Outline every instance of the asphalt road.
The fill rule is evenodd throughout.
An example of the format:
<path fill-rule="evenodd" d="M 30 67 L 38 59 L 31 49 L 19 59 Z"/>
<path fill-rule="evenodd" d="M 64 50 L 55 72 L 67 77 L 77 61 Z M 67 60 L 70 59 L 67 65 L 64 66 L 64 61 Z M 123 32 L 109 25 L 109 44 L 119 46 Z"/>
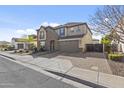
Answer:
<path fill-rule="evenodd" d="M 1 55 L 0 57 L 0 88 L 72 88 L 74 87 L 70 85 L 60 81 L 52 78 L 41 73 L 26 67 L 16 63 L 4 58 Z"/>

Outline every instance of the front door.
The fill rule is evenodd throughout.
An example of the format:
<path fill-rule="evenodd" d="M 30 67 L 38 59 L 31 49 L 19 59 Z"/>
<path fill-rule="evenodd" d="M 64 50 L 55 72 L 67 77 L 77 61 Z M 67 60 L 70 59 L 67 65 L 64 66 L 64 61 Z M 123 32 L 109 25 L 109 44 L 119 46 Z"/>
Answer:
<path fill-rule="evenodd" d="M 56 41 L 52 40 L 50 42 L 50 50 L 51 52 L 55 50 L 55 42 Z"/>

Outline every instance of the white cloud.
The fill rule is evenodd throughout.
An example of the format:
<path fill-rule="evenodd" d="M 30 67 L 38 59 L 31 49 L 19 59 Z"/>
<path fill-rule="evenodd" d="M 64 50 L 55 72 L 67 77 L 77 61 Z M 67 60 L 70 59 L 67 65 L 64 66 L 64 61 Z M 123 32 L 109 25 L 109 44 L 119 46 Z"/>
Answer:
<path fill-rule="evenodd" d="M 102 36 L 103 35 L 93 35 L 92 38 L 95 39 L 101 40 Z"/>
<path fill-rule="evenodd" d="M 44 22 L 40 25 L 47 26 L 50 24 L 48 22 Z"/>
<path fill-rule="evenodd" d="M 16 31 L 18 35 L 19 34 L 23 35 L 26 34 L 24 35 L 36 34 L 36 30 L 32 29 L 26 29 L 24 30 L 20 29 Z"/>
<path fill-rule="evenodd" d="M 49 22 L 44 22 L 40 25 L 46 26 L 50 26 L 54 27 L 59 25 L 61 24 Z"/>
<path fill-rule="evenodd" d="M 5 40 L 10 42 L 13 37 L 18 38 L 19 38 L 25 35 L 36 34 L 36 31 L 33 29 L 28 29 L 22 30 L 24 29 L 20 29 L 16 30 L 18 29 L 4 28 L 0 28 L 0 41 L 4 41 Z"/>
<path fill-rule="evenodd" d="M 105 18 L 104 21 L 107 22 L 110 20 L 107 18 Z"/>
<path fill-rule="evenodd" d="M 20 34 L 24 34 L 26 32 L 23 30 L 17 30 L 17 33 Z"/>

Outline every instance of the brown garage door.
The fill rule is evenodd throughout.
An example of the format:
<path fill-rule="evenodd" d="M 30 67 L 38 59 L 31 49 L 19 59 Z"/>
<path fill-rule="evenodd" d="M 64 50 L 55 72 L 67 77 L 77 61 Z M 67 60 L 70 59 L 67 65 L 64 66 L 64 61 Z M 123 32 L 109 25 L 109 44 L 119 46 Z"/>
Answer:
<path fill-rule="evenodd" d="M 67 52 L 78 52 L 82 50 L 79 48 L 79 41 L 78 40 L 74 40 L 72 41 L 61 41 L 59 42 L 60 46 L 60 51 Z"/>

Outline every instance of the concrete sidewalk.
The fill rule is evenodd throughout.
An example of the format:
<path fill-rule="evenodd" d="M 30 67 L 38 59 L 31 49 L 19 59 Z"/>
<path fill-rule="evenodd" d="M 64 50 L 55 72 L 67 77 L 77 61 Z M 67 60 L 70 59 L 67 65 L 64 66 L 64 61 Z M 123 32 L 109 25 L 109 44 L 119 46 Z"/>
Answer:
<path fill-rule="evenodd" d="M 6 56 L 14 58 L 16 60 L 30 64 L 36 65 L 41 67 L 45 69 L 51 70 L 64 73 L 68 71 L 69 69 L 73 67 L 73 66 L 70 61 L 70 60 L 61 59 L 57 58 L 59 59 L 55 58 L 50 58 L 52 59 L 42 57 L 38 57 L 34 58 L 30 55 L 20 56 L 20 55 L 5 53 L 7 52 L 1 52 L 1 54 L 6 55 Z"/>
<path fill-rule="evenodd" d="M 18 61 L 28 64 L 34 65 L 41 68 L 46 70 L 49 71 L 53 71 L 50 73 L 57 75 L 61 77 L 62 78 L 58 78 L 65 82 L 72 83 L 72 80 L 74 85 L 77 84 L 76 82 L 80 83 L 78 84 L 82 84 L 84 83 L 88 86 L 93 87 L 94 85 L 92 84 L 96 84 L 106 87 L 110 87 L 112 88 L 117 87 L 121 88 L 124 87 L 124 77 L 117 76 L 115 75 L 107 74 L 100 72 L 83 69 L 76 67 L 75 67 L 71 64 L 70 60 L 60 59 L 54 58 L 50 58 L 52 59 L 40 57 L 34 58 L 31 56 L 30 55 L 22 56 L 17 55 L 13 54 L 9 54 L 4 52 L 0 52 L 0 54 L 8 56 L 13 58 Z"/>

